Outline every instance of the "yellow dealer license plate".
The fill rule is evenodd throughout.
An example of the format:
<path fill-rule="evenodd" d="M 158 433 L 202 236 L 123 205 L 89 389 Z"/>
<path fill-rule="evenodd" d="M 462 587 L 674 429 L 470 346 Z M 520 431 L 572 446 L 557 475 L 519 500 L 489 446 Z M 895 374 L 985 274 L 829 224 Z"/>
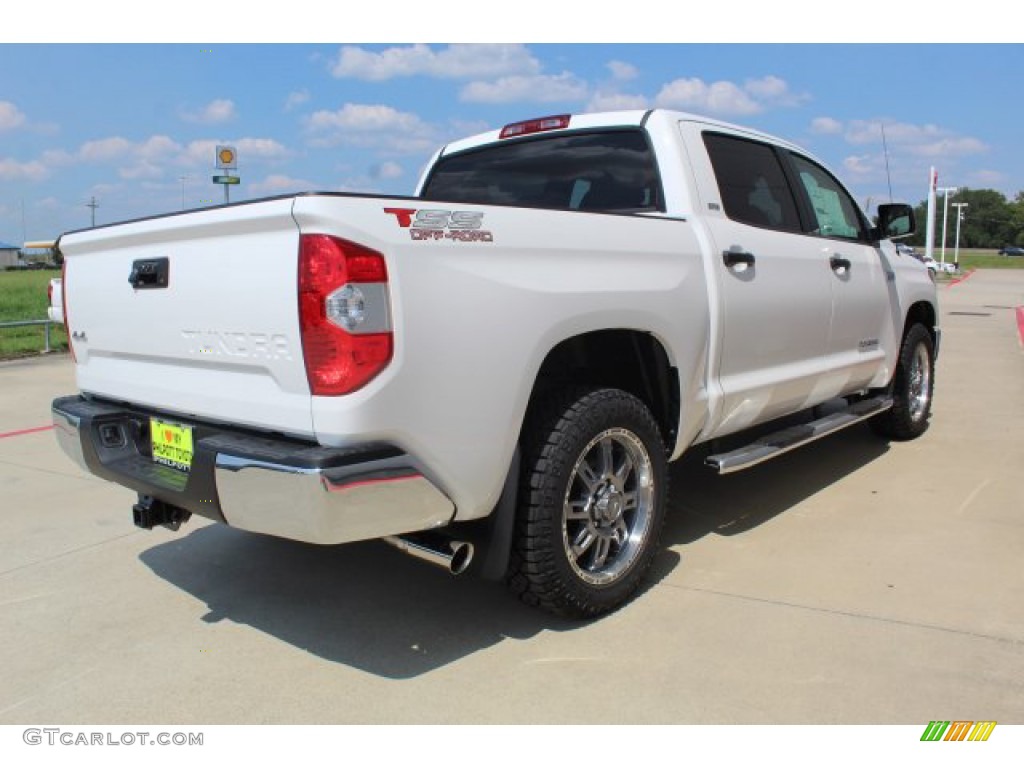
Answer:
<path fill-rule="evenodd" d="M 188 473 L 192 462 L 193 448 L 192 428 L 151 418 L 150 426 L 153 461 Z"/>

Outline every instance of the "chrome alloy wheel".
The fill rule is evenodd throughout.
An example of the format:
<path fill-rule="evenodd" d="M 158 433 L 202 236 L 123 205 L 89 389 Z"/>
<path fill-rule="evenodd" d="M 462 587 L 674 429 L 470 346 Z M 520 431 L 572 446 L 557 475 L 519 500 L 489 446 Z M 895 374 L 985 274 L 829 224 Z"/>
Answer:
<path fill-rule="evenodd" d="M 928 410 L 931 392 L 931 369 L 929 353 L 924 343 L 919 343 L 914 351 L 908 378 L 908 395 L 910 416 L 913 421 L 918 421 L 926 415 Z"/>
<path fill-rule="evenodd" d="M 576 575 L 586 583 L 599 586 L 613 583 L 629 570 L 642 550 L 650 529 L 655 498 L 654 476 L 651 459 L 641 440 L 629 430 L 618 428 L 599 433 L 582 451 L 571 472 L 563 505 L 562 539 L 568 561 Z"/>

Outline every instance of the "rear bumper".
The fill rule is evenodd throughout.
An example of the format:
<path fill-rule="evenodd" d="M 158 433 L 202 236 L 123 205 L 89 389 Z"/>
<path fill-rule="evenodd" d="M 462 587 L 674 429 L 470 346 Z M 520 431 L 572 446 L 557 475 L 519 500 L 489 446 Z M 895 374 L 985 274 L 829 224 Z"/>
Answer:
<path fill-rule="evenodd" d="M 73 396 L 54 400 L 52 408 L 56 437 L 63 450 L 86 471 L 177 507 L 241 529 L 319 544 L 334 544 L 431 529 L 448 524 L 454 516 L 454 504 L 418 470 L 412 458 L 390 445 L 373 444 L 343 448 L 330 448 L 277 436 L 267 436 L 189 421 L 193 431 L 194 453 L 188 474 L 153 462 L 149 445 L 149 418 L 157 413 Z"/>

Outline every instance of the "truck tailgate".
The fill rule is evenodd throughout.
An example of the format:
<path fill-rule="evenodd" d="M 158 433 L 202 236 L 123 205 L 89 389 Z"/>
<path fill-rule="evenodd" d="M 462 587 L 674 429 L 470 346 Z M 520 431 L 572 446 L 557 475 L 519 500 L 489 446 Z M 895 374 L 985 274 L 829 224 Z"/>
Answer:
<path fill-rule="evenodd" d="M 76 360 L 77 381 L 82 392 L 154 408 L 184 417 L 259 427 L 299 436 L 312 436 L 310 395 L 304 366 L 298 316 L 297 283 L 299 232 L 292 215 L 293 198 L 284 198 L 155 218 L 67 234 L 59 244 L 66 261 L 65 284 L 69 330 Z"/>

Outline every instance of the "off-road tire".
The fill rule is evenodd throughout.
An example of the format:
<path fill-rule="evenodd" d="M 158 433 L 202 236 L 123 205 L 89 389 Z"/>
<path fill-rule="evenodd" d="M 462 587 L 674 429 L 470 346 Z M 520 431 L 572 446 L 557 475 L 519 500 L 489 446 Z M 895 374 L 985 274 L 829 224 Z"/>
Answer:
<path fill-rule="evenodd" d="M 904 441 L 916 438 L 926 431 L 931 410 L 934 382 L 934 343 L 931 335 L 922 324 L 914 324 L 907 331 L 902 342 L 895 373 L 888 392 L 895 402 L 891 409 L 873 418 L 870 423 L 875 432 L 887 438 Z"/>
<path fill-rule="evenodd" d="M 517 516 L 507 584 L 526 603 L 567 618 L 591 618 L 618 608 L 637 591 L 658 549 L 667 503 L 668 477 L 666 452 L 661 434 L 646 404 L 622 390 L 602 389 L 583 393 L 566 393 L 531 415 L 523 435 L 523 464 Z"/>

